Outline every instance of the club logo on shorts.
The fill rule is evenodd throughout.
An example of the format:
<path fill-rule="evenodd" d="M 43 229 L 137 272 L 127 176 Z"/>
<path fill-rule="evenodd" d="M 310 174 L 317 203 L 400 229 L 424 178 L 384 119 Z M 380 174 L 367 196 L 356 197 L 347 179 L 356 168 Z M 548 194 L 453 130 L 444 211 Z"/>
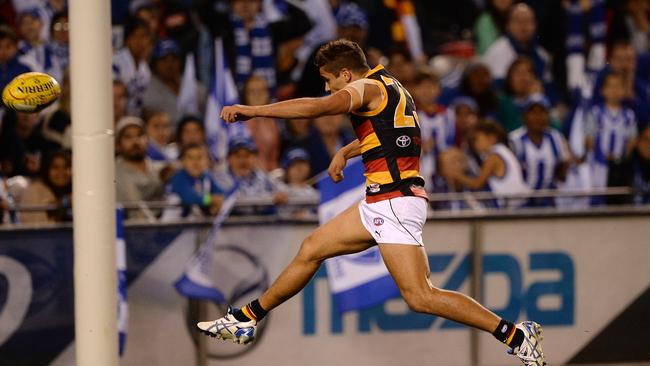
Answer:
<path fill-rule="evenodd" d="M 368 186 L 368 188 L 369 192 L 374 193 L 379 192 L 380 190 L 380 185 L 376 183 L 373 183 Z"/>
<path fill-rule="evenodd" d="M 377 217 L 373 219 L 373 222 L 375 226 L 380 226 L 384 223 L 384 219 L 379 217 Z"/>
<path fill-rule="evenodd" d="M 396 140 L 396 145 L 399 147 L 403 147 L 401 148 L 408 147 L 411 143 L 411 139 L 409 136 L 405 135 L 400 135 Z"/>

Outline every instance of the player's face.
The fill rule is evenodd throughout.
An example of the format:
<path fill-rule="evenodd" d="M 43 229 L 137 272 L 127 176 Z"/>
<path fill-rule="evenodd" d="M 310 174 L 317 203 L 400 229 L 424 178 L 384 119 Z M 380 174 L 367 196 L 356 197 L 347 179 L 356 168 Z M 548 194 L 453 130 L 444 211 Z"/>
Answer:
<path fill-rule="evenodd" d="M 202 173 L 209 169 L 209 161 L 208 154 L 206 149 L 202 147 L 193 148 L 185 152 L 182 161 L 183 168 L 187 171 L 189 175 L 196 178 L 200 177 Z"/>
<path fill-rule="evenodd" d="M 321 67 L 319 71 L 321 76 L 325 83 L 325 91 L 332 94 L 337 92 L 344 88 L 351 80 L 351 75 L 349 71 L 345 69 L 342 69 L 337 76 L 324 70 L 324 67 Z"/>

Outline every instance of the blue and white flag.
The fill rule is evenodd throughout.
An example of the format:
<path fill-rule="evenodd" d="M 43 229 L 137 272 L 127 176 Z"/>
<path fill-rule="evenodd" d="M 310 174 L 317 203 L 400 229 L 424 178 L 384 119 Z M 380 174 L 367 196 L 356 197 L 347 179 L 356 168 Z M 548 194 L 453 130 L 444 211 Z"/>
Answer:
<path fill-rule="evenodd" d="M 205 123 L 206 137 L 211 156 L 216 162 L 224 162 L 227 155 L 228 143 L 230 136 L 250 136 L 246 127 L 243 123 L 228 124 L 220 118 L 220 114 L 223 107 L 234 104 L 239 103 L 239 97 L 237 88 L 227 63 L 225 52 L 223 46 L 223 42 L 221 38 L 216 38 L 214 46 L 215 50 L 214 59 L 214 67 L 211 80 L 205 114 Z"/>
<path fill-rule="evenodd" d="M 229 215 L 233 207 L 237 197 L 238 188 L 237 186 L 227 194 L 218 215 L 215 218 L 207 239 L 189 261 L 186 266 L 185 272 L 175 284 L 176 290 L 181 294 L 189 298 L 210 300 L 219 303 L 225 303 L 226 299 L 223 293 L 217 289 L 213 281 L 213 274 L 214 264 L 213 257 L 215 249 L 216 238 L 224 221 Z"/>
<path fill-rule="evenodd" d="M 120 357 L 123 353 L 125 348 L 127 332 L 128 320 L 127 292 L 126 269 L 126 252 L 124 235 L 123 216 L 123 208 L 117 208 L 116 213 L 116 258 L 118 281 L 117 280 L 118 288 L 118 322 L 119 352 Z"/>
<path fill-rule="evenodd" d="M 389 273 L 382 259 L 378 247 L 374 246 L 362 252 L 329 259 L 325 261 L 331 291 L 335 299 L 339 313 L 343 312 L 371 307 L 380 304 L 389 299 L 399 296 L 399 290 Z M 362 161 L 360 159 L 350 161 L 344 172 L 345 179 L 336 185 L 328 176 L 318 181 L 318 186 L 321 193 L 321 200 L 318 211 L 320 224 L 322 225 L 349 207 L 356 204 L 365 197 L 365 186 L 364 167 Z"/>

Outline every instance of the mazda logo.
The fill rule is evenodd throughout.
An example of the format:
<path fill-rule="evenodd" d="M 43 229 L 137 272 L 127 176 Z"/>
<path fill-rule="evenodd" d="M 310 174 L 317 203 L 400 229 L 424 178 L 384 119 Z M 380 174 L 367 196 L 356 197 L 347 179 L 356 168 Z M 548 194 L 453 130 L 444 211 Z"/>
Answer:
<path fill-rule="evenodd" d="M 411 143 L 411 139 L 410 137 L 406 135 L 401 135 L 403 136 L 399 136 L 396 140 L 396 145 L 403 148 L 409 146 Z"/>

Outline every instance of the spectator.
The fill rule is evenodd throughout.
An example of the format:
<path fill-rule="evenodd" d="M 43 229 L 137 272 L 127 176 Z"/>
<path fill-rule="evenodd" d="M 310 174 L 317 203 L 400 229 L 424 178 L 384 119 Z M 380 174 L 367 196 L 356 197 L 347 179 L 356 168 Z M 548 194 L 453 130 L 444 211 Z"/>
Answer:
<path fill-rule="evenodd" d="M 4 116 L 2 122 L 2 130 L 0 134 L 0 161 L 2 162 L 3 172 L 8 176 L 20 175 L 31 177 L 38 175 L 41 165 L 41 157 L 45 155 L 56 147 L 44 138 L 42 132 L 42 126 L 39 121 L 40 117 L 39 113 L 27 113 L 11 111 L 7 111 Z"/>
<path fill-rule="evenodd" d="M 506 95 L 511 98 L 514 104 L 521 109 L 525 105 L 527 104 L 530 97 L 535 94 L 543 94 L 543 88 L 540 81 L 535 75 L 533 62 L 528 57 L 519 57 L 514 60 L 508 69 L 503 89 Z"/>
<path fill-rule="evenodd" d="M 473 190 L 487 189 L 496 195 L 513 194 L 522 194 L 530 191 L 524 180 L 520 165 L 515 156 L 506 145 L 506 136 L 502 127 L 493 122 L 481 122 L 474 127 L 471 139 L 472 148 L 483 158 L 478 175 L 473 177 L 468 176 L 460 169 L 451 169 L 449 175 L 457 184 Z M 521 199 L 513 199 L 506 201 L 499 199 L 495 204 L 500 207 L 509 207 L 513 208 L 520 207 L 526 202 Z"/>
<path fill-rule="evenodd" d="M 261 117 L 255 117 L 245 122 L 251 137 L 259 150 L 260 162 L 262 168 L 268 172 L 278 168 L 280 149 L 280 134 L 277 122 L 273 119 Z M 243 103 L 247 105 L 257 106 L 270 103 L 270 92 L 266 80 L 258 76 L 253 76 L 245 83 L 243 91 Z"/>
<path fill-rule="evenodd" d="M 113 80 L 112 86 L 113 98 L 113 109 L 114 125 L 117 125 L 117 122 L 126 116 L 128 100 L 128 91 L 125 84 L 118 80 Z"/>
<path fill-rule="evenodd" d="M 551 58 L 549 54 L 537 44 L 536 37 L 536 25 L 535 14 L 529 6 L 523 3 L 521 3 L 512 7 L 508 17 L 506 28 L 507 32 L 502 36 L 488 48 L 483 57 L 483 61 L 489 66 L 493 76 L 498 82 L 505 78 L 507 70 L 510 66 L 517 56 L 525 56 L 531 59 L 534 65 L 535 74 L 545 85 L 552 82 L 551 69 Z"/>
<path fill-rule="evenodd" d="M 163 183 L 160 174 L 163 166 L 154 164 L 146 155 L 147 140 L 141 119 L 136 117 L 128 116 L 123 118 L 118 122 L 116 130 L 116 149 L 118 153 L 116 164 L 117 201 L 122 202 L 156 201 L 162 199 L 164 195 Z M 140 213 L 135 216 L 142 216 Z"/>
<path fill-rule="evenodd" d="M 636 142 L 637 134 L 637 124 L 634 112 L 623 105 L 626 91 L 625 82 L 625 76 L 620 73 L 610 72 L 604 77 L 600 94 L 603 101 L 593 106 L 585 126 L 587 138 L 586 146 L 592 151 L 591 170 L 592 187 L 602 188 L 607 186 L 608 166 L 613 163 L 617 163 L 629 156 Z"/>
<path fill-rule="evenodd" d="M 63 73 L 68 64 L 69 59 L 68 46 L 69 42 L 68 31 L 68 19 L 66 13 L 58 13 L 53 15 L 49 33 L 53 39 L 45 41 L 41 39 L 41 29 L 43 25 L 38 11 L 34 10 L 21 16 L 20 25 L 21 32 L 23 39 L 19 45 L 21 57 L 21 61 L 27 65 L 34 71 L 48 73 L 61 83 L 63 78 Z"/>
<path fill-rule="evenodd" d="M 18 23 L 18 27 L 21 39 L 18 44 L 19 54 L 25 55 L 31 51 L 34 50 L 42 56 L 44 55 L 44 41 L 41 37 L 41 32 L 43 28 L 43 23 L 40 17 L 40 15 L 37 9 L 33 8 L 19 13 L 17 17 Z M 37 60 L 40 66 L 42 66 L 45 60 L 41 59 Z"/>
<path fill-rule="evenodd" d="M 525 181 L 530 188 L 536 190 L 557 188 L 557 183 L 565 180 L 571 159 L 566 139 L 556 130 L 550 128 L 550 104 L 546 98 L 538 96 L 529 99 L 523 110 L 524 126 L 514 131 L 509 134 L 511 145 L 521 165 Z M 554 199 L 546 198 L 533 198 L 529 200 L 529 206 L 554 206 Z"/>
<path fill-rule="evenodd" d="M 31 71 L 29 67 L 23 63 L 18 58 L 18 41 L 15 32 L 10 28 L 4 25 L 0 25 L 0 90 L 3 90 L 6 85 L 15 77 L 23 73 Z"/>
<path fill-rule="evenodd" d="M 205 144 L 206 142 L 205 128 L 201 119 L 193 116 L 185 116 L 179 121 L 176 132 L 176 140 L 179 151 L 185 146 L 192 144 Z"/>
<path fill-rule="evenodd" d="M 217 215 L 223 201 L 223 191 L 209 173 L 209 167 L 210 163 L 208 151 L 205 145 L 191 144 L 186 146 L 181 150 L 180 157 L 182 168 L 175 173 L 171 179 L 169 187 L 169 193 L 178 197 L 183 206 L 182 216 L 185 217 L 189 215 L 192 207 L 196 206 L 206 215 Z"/>
<path fill-rule="evenodd" d="M 45 211 L 41 211 L 29 212 L 25 211 L 20 213 L 20 221 L 23 223 L 33 223 L 56 222 L 71 221 L 71 199 L 72 189 L 71 158 L 69 153 L 60 151 L 47 156 L 42 166 L 41 172 L 38 178 L 31 182 L 23 194 L 20 203 L 21 206 L 48 205 L 56 206 L 56 208 Z"/>
<path fill-rule="evenodd" d="M 319 197 L 319 192 L 310 185 L 308 179 L 311 175 L 311 167 L 309 163 L 310 159 L 309 154 L 303 149 L 299 148 L 295 148 L 288 151 L 283 162 L 283 167 L 285 171 L 284 180 L 286 187 L 283 191 L 290 197 L 311 198 L 316 201 Z M 278 212 L 282 216 L 301 219 L 316 218 L 316 211 L 298 207 L 297 208 L 281 207 Z"/>
<path fill-rule="evenodd" d="M 262 170 L 258 168 L 257 157 L 257 149 L 251 140 L 247 139 L 232 139 L 229 144 L 227 160 L 227 171 L 222 171 L 216 174 L 217 184 L 227 192 L 238 186 L 238 197 L 244 197 L 267 198 L 272 199 L 275 204 L 283 204 L 287 202 L 287 194 L 282 191 L 282 184 L 272 179 Z M 277 211 L 275 207 L 236 207 L 232 212 L 233 215 L 269 214 L 275 214 Z"/>
<path fill-rule="evenodd" d="M 310 133 L 312 129 L 311 126 L 311 121 L 308 119 L 290 119 L 285 121 L 281 126 L 280 136 L 281 140 L 281 151 L 283 155 L 292 148 L 299 147 L 307 149 L 309 142 Z"/>
<path fill-rule="evenodd" d="M 400 48 L 395 48 L 388 54 L 388 64 L 386 67 L 387 71 L 409 90 L 411 90 L 411 84 L 415 76 L 416 70 L 415 66 L 408 51 Z"/>
<path fill-rule="evenodd" d="M 602 103 L 603 99 L 600 93 L 603 85 L 603 81 L 606 75 L 613 71 L 620 74 L 623 78 L 624 84 L 624 105 L 634 111 L 637 119 L 642 123 L 646 123 L 650 122 L 650 85 L 639 76 L 639 73 L 648 71 L 637 69 L 637 55 L 632 45 L 627 41 L 617 41 L 610 48 L 607 67 L 602 70 L 597 77 L 593 92 L 594 104 Z"/>
<path fill-rule="evenodd" d="M 355 42 L 365 49 L 366 41 L 368 34 L 368 20 L 364 11 L 357 5 L 353 3 L 341 3 L 335 17 L 337 24 L 337 37 L 347 39 Z M 300 78 L 297 84 L 296 95 L 302 97 L 315 97 L 322 96 L 325 92 L 325 84 L 315 63 L 315 57 L 319 48 L 323 45 L 317 46 L 309 57 L 306 62 Z M 376 64 L 374 61 L 368 60 L 371 65 Z M 375 61 L 378 62 L 379 57 L 375 57 Z"/>
<path fill-rule="evenodd" d="M 170 120 L 167 112 L 157 111 L 145 113 L 144 127 L 148 141 L 147 152 L 146 150 L 147 157 L 154 161 L 163 162 L 174 162 L 178 157 L 178 150 L 175 143 L 171 143 L 172 132 Z"/>
<path fill-rule="evenodd" d="M 623 11 L 619 13 L 616 12 L 612 31 L 621 39 L 629 40 L 637 53 L 640 54 L 650 50 L 650 41 L 649 37 L 650 31 L 650 3 L 646 0 L 626 0 L 621 2 L 620 9 L 614 9 Z M 623 19 L 616 19 L 616 16 L 619 16 Z"/>
<path fill-rule="evenodd" d="M 486 4 L 486 10 L 481 13 L 474 25 L 474 35 L 476 39 L 477 50 L 479 55 L 484 55 L 490 46 L 505 32 L 507 16 L 513 4 L 513 0 L 488 0 Z"/>
<path fill-rule="evenodd" d="M 238 87 L 242 88 L 245 81 L 253 75 L 257 75 L 266 79 L 271 89 L 275 89 L 276 83 L 275 58 L 274 51 L 280 44 L 304 35 L 310 30 L 311 24 L 305 13 L 287 2 L 284 14 L 278 21 L 271 22 L 262 11 L 262 0 L 230 0 L 230 13 L 222 9 L 216 10 L 213 6 L 208 6 L 199 10 L 204 25 L 210 29 L 214 37 L 221 37 L 224 41 L 224 47 Z M 204 5 L 212 5 L 210 1 L 206 1 Z"/>
<path fill-rule="evenodd" d="M 153 74 L 149 83 L 144 93 L 143 102 L 144 109 L 163 111 L 167 113 L 172 121 L 177 122 L 187 111 L 183 111 L 183 106 L 179 105 L 179 97 L 183 89 L 182 80 L 183 52 L 177 43 L 171 39 L 163 39 L 157 43 L 152 55 L 151 65 Z M 198 110 L 205 110 L 206 92 L 205 88 L 195 80 L 192 81 L 196 90 L 197 106 Z"/>
<path fill-rule="evenodd" d="M 331 159 L 336 153 L 340 149 L 354 140 L 355 138 L 348 130 L 341 128 L 346 119 L 345 115 L 321 116 L 313 121 L 313 127 L 310 132 L 307 148 L 306 149 L 311 157 L 311 164 L 314 174 L 318 174 L 321 172 L 326 171 L 329 166 Z"/>
<path fill-rule="evenodd" d="M 421 175 L 425 177 L 425 189 L 429 192 L 433 190 L 432 181 L 436 166 L 435 161 L 436 157 L 435 150 L 436 146 L 434 132 L 434 127 L 438 118 L 439 120 L 446 109 L 436 102 L 441 92 L 441 88 L 437 76 L 432 72 L 426 69 L 422 69 L 415 74 L 411 90 L 417 109 L 417 113 L 421 130 L 422 141 L 421 148 L 420 171 Z"/>
<path fill-rule="evenodd" d="M 623 186 L 631 187 L 635 191 L 630 202 L 619 198 L 608 198 L 608 202 L 613 203 L 622 203 L 626 201 L 631 203 L 640 204 L 650 204 L 650 125 L 646 125 L 641 131 L 637 144 L 631 156 L 620 164 L 613 164 L 609 172 L 608 186 L 614 187 Z"/>
<path fill-rule="evenodd" d="M 53 15 L 50 29 L 51 39 L 46 46 L 51 58 L 51 67 L 45 67 L 46 72 L 52 75 L 57 80 L 62 81 L 65 71 L 68 67 L 69 61 L 69 26 L 67 13 L 60 12 Z"/>
<path fill-rule="evenodd" d="M 72 146 L 71 106 L 70 101 L 70 82 L 67 68 L 64 73 L 61 88 L 61 95 L 60 95 L 57 109 L 44 115 L 43 122 L 43 136 L 58 149 L 71 150 Z"/>
<path fill-rule="evenodd" d="M 505 96 L 494 88 L 491 74 L 489 67 L 482 62 L 469 64 L 464 72 L 456 95 L 468 96 L 474 99 L 478 106 L 479 117 L 484 118 L 490 118 L 496 120 L 505 127 L 508 132 L 521 126 L 521 118 L 517 109 L 513 103 Z"/>
<path fill-rule="evenodd" d="M 160 7 L 153 2 L 147 1 L 142 1 L 138 2 L 134 1 L 131 2 L 131 6 L 135 5 L 135 8 L 133 12 L 134 17 L 141 20 L 147 24 L 153 35 L 160 35 Z"/>
<path fill-rule="evenodd" d="M 140 116 L 142 111 L 144 93 L 151 79 L 151 72 L 149 68 L 148 63 L 153 46 L 154 38 L 146 22 L 137 19 L 133 19 L 125 26 L 124 38 L 125 46 L 116 53 L 113 57 L 113 78 L 120 81 L 127 87 L 129 98 L 127 106 L 127 112 L 129 115 Z"/>

